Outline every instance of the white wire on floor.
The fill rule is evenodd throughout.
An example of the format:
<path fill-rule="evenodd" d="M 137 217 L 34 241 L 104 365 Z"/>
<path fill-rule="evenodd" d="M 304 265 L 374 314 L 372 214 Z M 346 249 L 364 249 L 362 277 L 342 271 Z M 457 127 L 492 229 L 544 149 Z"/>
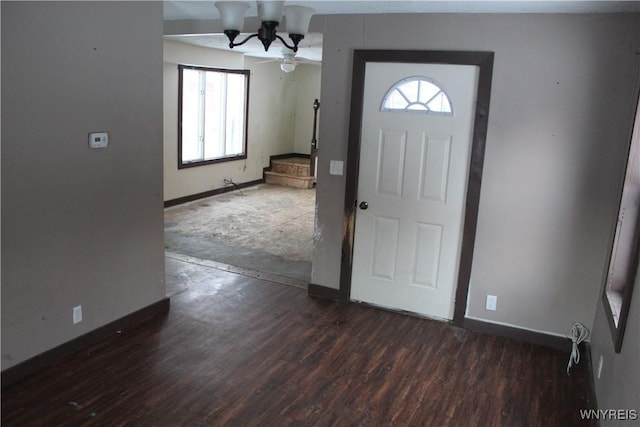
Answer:
<path fill-rule="evenodd" d="M 573 363 L 578 364 L 580 359 L 580 354 L 579 350 L 578 345 L 589 337 L 589 330 L 582 324 L 577 322 L 573 324 L 568 337 L 572 340 L 572 349 L 571 353 L 567 367 L 567 374 L 569 374 Z"/>

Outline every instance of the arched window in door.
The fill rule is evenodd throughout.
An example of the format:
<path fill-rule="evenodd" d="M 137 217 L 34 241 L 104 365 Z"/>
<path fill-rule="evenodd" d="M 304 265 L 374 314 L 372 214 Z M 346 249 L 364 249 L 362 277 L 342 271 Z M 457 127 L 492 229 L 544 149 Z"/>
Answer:
<path fill-rule="evenodd" d="M 401 80 L 394 85 L 386 94 L 382 102 L 381 111 L 415 112 L 428 114 L 449 115 L 453 115 L 453 109 L 451 101 L 444 89 L 435 81 L 427 77 L 419 76 L 413 76 Z"/>

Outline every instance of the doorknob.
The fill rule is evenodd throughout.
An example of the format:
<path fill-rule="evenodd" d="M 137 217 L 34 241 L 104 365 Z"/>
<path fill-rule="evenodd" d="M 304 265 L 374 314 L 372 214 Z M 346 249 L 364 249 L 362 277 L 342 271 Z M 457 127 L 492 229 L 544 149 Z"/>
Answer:
<path fill-rule="evenodd" d="M 359 204 L 359 208 L 363 210 L 366 210 L 368 207 L 368 203 L 365 201 L 363 201 Z"/>

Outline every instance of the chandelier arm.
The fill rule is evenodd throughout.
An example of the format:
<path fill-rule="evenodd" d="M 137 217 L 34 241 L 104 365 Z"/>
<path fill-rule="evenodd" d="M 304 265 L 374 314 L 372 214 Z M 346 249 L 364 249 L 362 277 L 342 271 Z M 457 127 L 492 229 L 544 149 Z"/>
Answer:
<path fill-rule="evenodd" d="M 245 38 L 243 41 L 236 43 L 235 44 L 232 40 L 229 45 L 230 49 L 231 48 L 245 44 L 246 42 L 252 38 L 257 37 L 258 37 L 258 33 L 254 33 Z"/>
<path fill-rule="evenodd" d="M 298 51 L 298 47 L 296 42 L 293 46 L 292 46 L 287 43 L 281 36 L 277 35 L 276 34 L 276 38 L 280 40 L 286 47 L 296 52 Z"/>

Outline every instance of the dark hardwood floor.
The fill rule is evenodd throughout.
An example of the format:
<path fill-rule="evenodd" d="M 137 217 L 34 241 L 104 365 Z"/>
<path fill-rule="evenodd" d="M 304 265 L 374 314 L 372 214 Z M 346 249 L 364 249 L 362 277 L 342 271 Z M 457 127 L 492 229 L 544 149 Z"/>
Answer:
<path fill-rule="evenodd" d="M 2 426 L 121 426 L 509 426 L 593 426 L 579 417 L 579 409 L 591 407 L 587 368 L 583 362 L 568 376 L 565 372 L 568 354 L 511 340 L 468 332 L 437 322 L 352 304 L 333 303 L 308 297 L 306 291 L 212 269 L 171 297 L 171 312 L 105 340 L 9 387 L 2 394 Z"/>

